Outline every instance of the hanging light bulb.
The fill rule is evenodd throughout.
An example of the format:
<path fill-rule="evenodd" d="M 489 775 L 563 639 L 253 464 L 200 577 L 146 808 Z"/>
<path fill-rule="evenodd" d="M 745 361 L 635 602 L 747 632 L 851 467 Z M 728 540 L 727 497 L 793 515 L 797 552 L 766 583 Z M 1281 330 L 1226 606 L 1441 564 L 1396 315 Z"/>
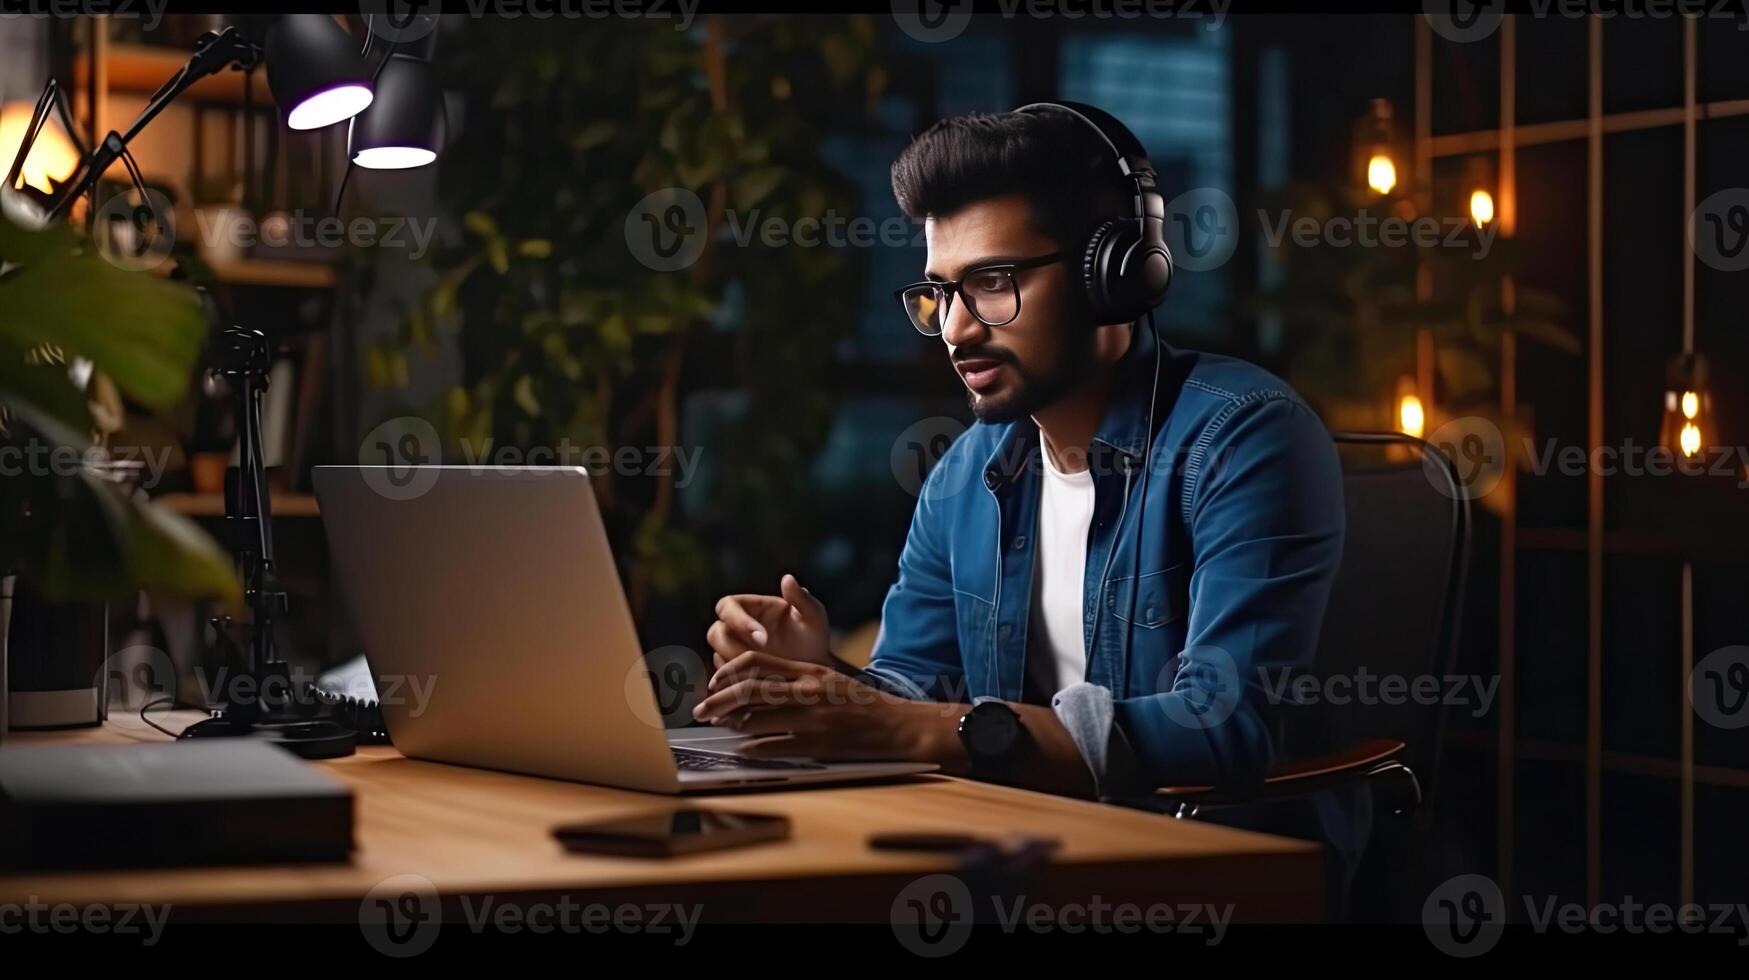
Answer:
<path fill-rule="evenodd" d="M 1707 386 L 1707 365 L 1703 356 L 1692 354 L 1680 354 L 1673 357 L 1668 364 L 1663 423 L 1661 429 L 1661 445 L 1684 459 L 1693 459 L 1706 451 L 1708 439 L 1716 435 L 1709 432 L 1711 425 L 1711 399 Z"/>
<path fill-rule="evenodd" d="M 1468 216 L 1473 226 L 1480 231 L 1496 220 L 1497 210 L 1493 190 L 1496 186 L 1495 168 L 1493 158 L 1486 154 L 1474 154 L 1467 157 L 1464 161 L 1461 187 L 1467 189 Z"/>
<path fill-rule="evenodd" d="M 1382 153 L 1376 153 L 1369 158 L 1367 169 L 1367 184 L 1372 190 L 1381 195 L 1389 194 L 1396 186 L 1397 178 L 1395 165 L 1389 156 Z"/>
<path fill-rule="evenodd" d="M 1472 191 L 1469 201 L 1470 216 L 1476 228 L 1481 229 L 1495 218 L 1495 209 L 1493 197 L 1487 189 L 1478 188 Z"/>
<path fill-rule="evenodd" d="M 1400 155 L 1395 138 L 1392 106 L 1386 99 L 1373 99 L 1368 114 L 1356 122 L 1354 144 L 1361 177 L 1370 190 L 1380 196 L 1388 195 L 1397 188 L 1403 177 L 1399 163 Z"/>
<path fill-rule="evenodd" d="M 1399 380 L 1396 407 L 1396 423 L 1399 431 L 1416 438 L 1423 438 L 1426 428 L 1426 409 L 1416 389 L 1414 380 L 1406 375 Z"/>

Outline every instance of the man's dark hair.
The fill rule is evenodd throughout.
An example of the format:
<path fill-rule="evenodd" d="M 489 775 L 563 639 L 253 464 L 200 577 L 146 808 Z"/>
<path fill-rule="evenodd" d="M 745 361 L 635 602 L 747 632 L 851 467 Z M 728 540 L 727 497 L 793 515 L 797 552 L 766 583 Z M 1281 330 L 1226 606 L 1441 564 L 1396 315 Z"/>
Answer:
<path fill-rule="evenodd" d="M 902 212 L 913 220 L 950 215 L 975 202 L 1017 193 L 1028 199 L 1035 228 L 1059 242 L 1074 264 L 1080 262 L 1078 251 L 1092 230 L 1105 219 L 1130 213 L 1129 182 L 1123 178 L 1111 150 L 1089 126 L 1064 111 L 974 113 L 942 119 L 917 136 L 900 154 L 891 167 L 892 188 Z"/>

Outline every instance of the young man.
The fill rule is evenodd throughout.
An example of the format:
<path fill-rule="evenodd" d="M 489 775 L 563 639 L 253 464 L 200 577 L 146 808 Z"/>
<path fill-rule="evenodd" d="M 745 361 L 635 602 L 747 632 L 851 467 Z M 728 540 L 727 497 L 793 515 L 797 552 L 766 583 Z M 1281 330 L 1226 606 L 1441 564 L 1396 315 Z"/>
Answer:
<path fill-rule="evenodd" d="M 892 166 L 893 188 L 904 213 L 926 223 L 928 280 L 901 292 L 915 327 L 942 340 L 979 421 L 953 444 L 923 486 L 869 666 L 858 671 L 831 654 L 825 606 L 789 575 L 778 594 L 725 596 L 707 636 L 718 666 L 695 716 L 755 736 L 745 752 L 841 759 L 908 759 L 939 763 L 945 771 L 1082 797 L 1138 799 L 1160 784 L 1239 785 L 1258 779 L 1281 753 L 1279 707 L 1269 703 L 1258 671 L 1310 667 L 1344 535 L 1340 472 L 1332 440 L 1316 415 L 1280 379 L 1231 358 L 1160 347 L 1149 329 L 1135 322 L 1101 322 L 1082 267 L 1088 239 L 1105 221 L 1137 221 L 1137 188 L 1096 126 L 1060 108 L 943 119 L 913 141 Z"/>

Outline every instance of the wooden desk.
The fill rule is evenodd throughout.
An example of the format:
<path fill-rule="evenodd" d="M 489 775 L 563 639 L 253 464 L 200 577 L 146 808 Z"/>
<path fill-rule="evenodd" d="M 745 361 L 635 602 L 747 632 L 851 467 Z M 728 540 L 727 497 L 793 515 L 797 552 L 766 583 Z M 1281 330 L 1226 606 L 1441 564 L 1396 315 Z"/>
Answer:
<path fill-rule="evenodd" d="M 546 902 L 559 895 L 581 903 L 698 903 L 705 921 L 889 922 L 896 896 L 919 876 L 954 869 L 946 856 L 872 851 L 864 841 L 873 832 L 905 830 L 1047 835 L 1060 839 L 1062 848 L 1026 891 L 1027 901 L 1057 905 L 1089 902 L 1230 906 L 1234 922 L 1316 922 L 1325 914 L 1321 850 L 1313 844 L 938 775 L 879 785 L 693 797 L 710 805 L 789 815 L 794 835 L 787 841 L 671 860 L 568 855 L 549 836 L 554 825 L 676 805 L 674 798 L 406 759 L 390 747 L 374 747 L 321 766 L 354 789 L 357 798 L 356 849 L 351 864 L 0 875 L 0 903 L 170 904 L 174 920 L 357 922 L 361 898 L 384 879 L 409 873 L 427 878 L 443 898 L 445 919 L 459 918 L 460 898 L 491 895 L 500 903 Z M 129 714 L 87 731 L 8 735 L 6 744 L 119 742 L 165 739 Z M 153 717 L 174 731 L 197 715 L 178 711 Z"/>

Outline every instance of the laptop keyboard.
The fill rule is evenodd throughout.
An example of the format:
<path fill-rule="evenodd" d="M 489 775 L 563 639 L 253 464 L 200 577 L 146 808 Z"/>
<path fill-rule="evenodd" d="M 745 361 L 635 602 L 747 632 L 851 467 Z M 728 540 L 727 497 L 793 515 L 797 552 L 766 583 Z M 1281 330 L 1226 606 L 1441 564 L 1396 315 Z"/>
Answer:
<path fill-rule="evenodd" d="M 818 770 L 826 767 L 820 765 L 773 759 L 764 759 L 675 747 L 672 751 L 678 768 L 687 771 L 716 771 L 745 768 L 771 770 Z"/>

